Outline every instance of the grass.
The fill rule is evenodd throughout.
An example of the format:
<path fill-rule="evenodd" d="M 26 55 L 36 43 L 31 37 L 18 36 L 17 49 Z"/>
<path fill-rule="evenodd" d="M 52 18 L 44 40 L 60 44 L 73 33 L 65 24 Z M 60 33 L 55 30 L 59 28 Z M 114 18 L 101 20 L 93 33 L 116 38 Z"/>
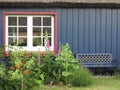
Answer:
<path fill-rule="evenodd" d="M 120 90 L 120 79 L 118 79 L 113 76 L 94 76 L 94 83 L 92 85 L 85 87 L 74 87 L 60 86 L 50 86 L 36 87 L 33 89 L 31 90 Z"/>

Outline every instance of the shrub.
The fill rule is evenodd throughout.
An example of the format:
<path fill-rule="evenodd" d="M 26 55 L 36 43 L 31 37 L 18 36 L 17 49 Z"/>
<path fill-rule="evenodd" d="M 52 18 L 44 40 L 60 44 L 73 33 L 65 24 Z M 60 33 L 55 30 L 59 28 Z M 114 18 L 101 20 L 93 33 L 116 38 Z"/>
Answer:
<path fill-rule="evenodd" d="M 25 89 L 25 90 L 37 85 L 42 85 L 43 79 L 44 81 L 44 76 L 41 72 L 40 67 L 40 65 L 38 65 L 38 61 L 35 55 L 31 53 L 27 53 L 24 51 L 19 50 L 17 51 L 11 52 L 10 55 L 10 62 L 9 60 L 10 65 L 9 67 L 7 66 L 9 68 L 6 68 L 6 67 L 3 62 L 2 66 L 3 65 L 2 69 L 1 67 L 0 77 L 1 83 L 3 86 L 4 87 L 0 87 L 1 89 L 2 90 L 2 89 L 5 90 L 21 90 Z"/>
<path fill-rule="evenodd" d="M 64 81 L 67 85 L 67 78 L 70 76 L 72 76 L 70 75 L 74 73 L 72 72 L 79 68 L 79 64 L 78 64 L 76 59 L 74 57 L 71 50 L 70 51 L 70 47 L 68 43 L 67 43 L 63 46 L 62 44 L 60 53 L 58 53 L 58 56 L 57 54 L 55 61 L 56 59 L 56 61 L 59 65 L 59 66 L 63 68 L 61 69 L 60 67 L 60 71 L 62 75 L 60 76 L 62 76 L 61 79 L 62 77 Z"/>
<path fill-rule="evenodd" d="M 90 85 L 93 81 L 93 79 L 91 73 L 86 69 L 82 67 L 80 67 L 80 68 L 74 71 L 72 75 L 67 79 L 69 79 L 69 83 L 73 85 L 74 86 L 85 86 Z"/>
<path fill-rule="evenodd" d="M 40 66 L 42 73 L 43 73 L 45 77 L 44 80 L 44 84 L 50 84 L 52 81 L 52 84 L 55 84 L 59 82 L 59 67 L 60 69 L 59 62 L 58 64 L 55 60 L 55 56 L 53 56 L 50 52 L 46 52 L 45 51 L 44 56 L 41 56 L 41 68 Z"/>

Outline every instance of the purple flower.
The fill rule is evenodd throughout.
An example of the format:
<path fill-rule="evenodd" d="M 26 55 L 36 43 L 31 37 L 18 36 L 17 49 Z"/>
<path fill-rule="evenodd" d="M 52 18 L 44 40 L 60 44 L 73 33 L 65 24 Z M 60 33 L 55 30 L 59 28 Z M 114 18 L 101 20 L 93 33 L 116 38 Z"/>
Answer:
<path fill-rule="evenodd" d="M 48 38 L 46 37 L 45 43 L 45 47 L 49 50 L 50 50 L 50 42 Z"/>
<path fill-rule="evenodd" d="M 38 54 L 38 65 L 40 65 L 40 54 Z"/>
<path fill-rule="evenodd" d="M 58 48 L 58 53 L 62 52 L 61 51 L 61 48 Z"/>

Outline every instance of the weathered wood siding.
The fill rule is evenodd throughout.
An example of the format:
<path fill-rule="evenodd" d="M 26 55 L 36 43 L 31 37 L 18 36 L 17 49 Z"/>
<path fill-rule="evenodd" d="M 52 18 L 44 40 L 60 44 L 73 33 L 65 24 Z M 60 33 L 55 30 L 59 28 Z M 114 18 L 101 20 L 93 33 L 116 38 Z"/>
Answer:
<path fill-rule="evenodd" d="M 4 9 L 0 9 L 0 43 L 2 43 L 2 33 L 3 27 L 2 12 L 7 11 L 22 12 L 20 11 L 29 12 L 58 12 L 58 41 L 60 41 L 64 44 L 65 43 L 69 43 L 74 54 L 79 53 L 112 53 L 113 55 L 113 59 L 117 60 L 117 63 L 119 67 L 120 65 L 120 9 L 101 8 L 26 8 L 6 9 L 8 8 Z"/>

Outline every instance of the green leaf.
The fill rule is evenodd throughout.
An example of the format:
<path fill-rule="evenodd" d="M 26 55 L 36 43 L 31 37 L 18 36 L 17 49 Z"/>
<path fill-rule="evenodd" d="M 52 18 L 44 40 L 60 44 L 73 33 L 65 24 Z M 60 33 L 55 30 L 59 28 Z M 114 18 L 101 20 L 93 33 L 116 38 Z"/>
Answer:
<path fill-rule="evenodd" d="M 71 73 L 66 71 L 64 71 L 63 70 L 62 75 L 66 77 L 70 75 L 71 75 Z"/>

